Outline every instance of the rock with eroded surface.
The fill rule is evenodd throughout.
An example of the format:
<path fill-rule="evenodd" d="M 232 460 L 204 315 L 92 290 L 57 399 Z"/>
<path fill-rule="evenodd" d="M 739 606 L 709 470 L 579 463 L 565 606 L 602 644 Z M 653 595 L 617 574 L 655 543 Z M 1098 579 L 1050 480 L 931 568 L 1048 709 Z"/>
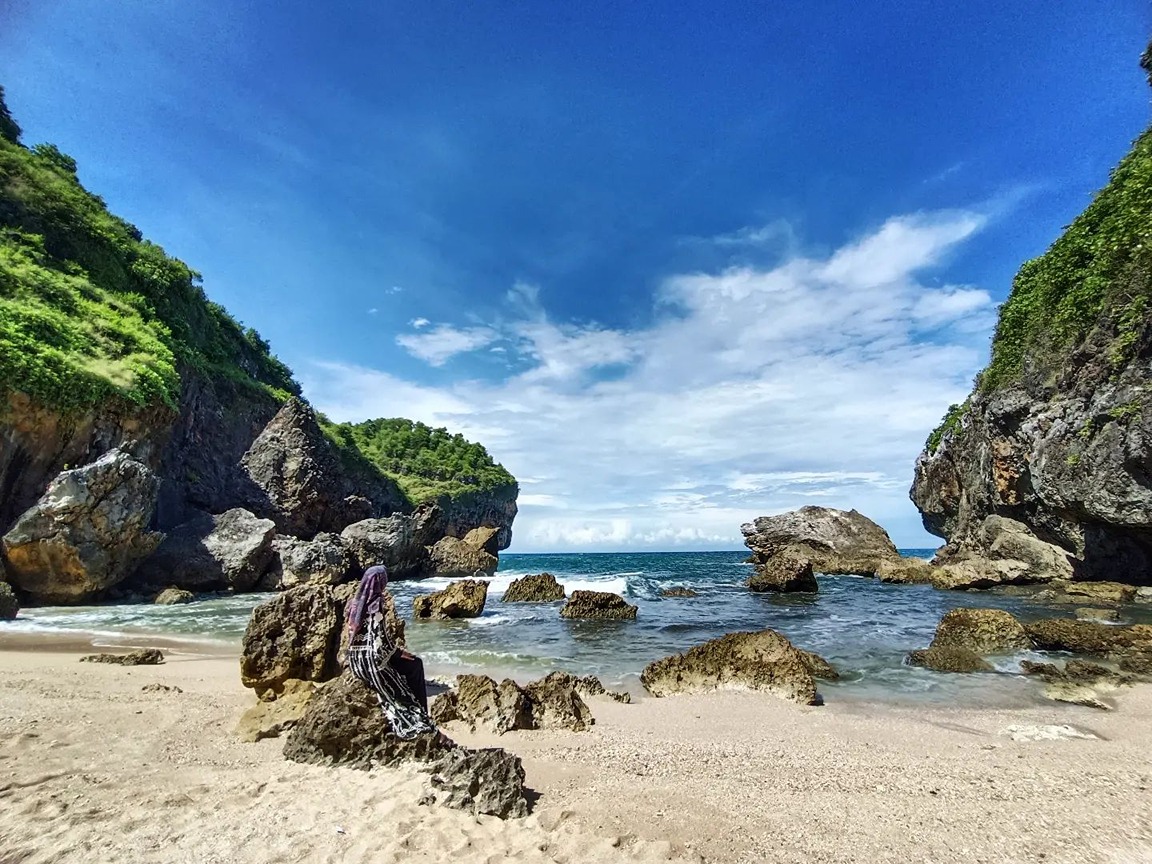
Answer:
<path fill-rule="evenodd" d="M 551 602 L 564 600 L 566 596 L 564 586 L 558 582 L 555 576 L 550 573 L 542 573 L 522 577 L 515 580 L 509 585 L 502 597 L 502 602 Z"/>
<path fill-rule="evenodd" d="M 274 551 L 275 525 L 271 520 L 258 518 L 249 511 L 235 508 L 216 515 L 202 514 L 174 528 L 151 556 L 142 562 L 132 579 L 133 584 L 148 586 L 165 585 L 200 591 L 218 590 L 249 591 L 254 588 L 273 561 Z"/>
<path fill-rule="evenodd" d="M 443 537 L 428 549 L 428 562 L 426 575 L 448 578 L 470 577 L 479 575 L 490 576 L 497 569 L 498 559 L 480 547 L 474 546 L 463 540 L 452 537 Z"/>
<path fill-rule="evenodd" d="M 611 592 L 576 590 L 570 595 L 560 612 L 561 617 L 571 619 L 614 620 L 631 620 L 636 618 L 638 607 L 627 603 L 622 597 Z"/>
<path fill-rule="evenodd" d="M 748 581 L 749 590 L 759 593 L 790 593 L 794 592 L 815 593 L 819 590 L 811 561 L 792 547 L 788 547 L 777 552 L 766 559 L 757 563 L 753 574 Z"/>
<path fill-rule="evenodd" d="M 943 616 L 937 627 L 930 647 L 943 648 L 948 647 L 965 648 L 977 654 L 1002 653 L 1032 648 L 1032 643 L 1023 626 L 1014 616 L 1004 610 L 977 608 L 957 608 L 951 610 Z"/>
<path fill-rule="evenodd" d="M 847 511 L 814 506 L 807 507 L 774 516 L 761 517 L 741 526 L 746 546 L 752 550 L 752 563 L 759 565 L 786 549 L 808 559 L 817 573 L 874 575 L 882 561 L 902 561 L 898 551 L 883 528 L 855 510 Z"/>
<path fill-rule="evenodd" d="M 413 620 L 442 620 L 477 617 L 481 615 L 485 606 L 489 582 L 482 580 L 464 579 L 452 583 L 442 590 L 431 594 L 416 596 L 413 601 Z"/>

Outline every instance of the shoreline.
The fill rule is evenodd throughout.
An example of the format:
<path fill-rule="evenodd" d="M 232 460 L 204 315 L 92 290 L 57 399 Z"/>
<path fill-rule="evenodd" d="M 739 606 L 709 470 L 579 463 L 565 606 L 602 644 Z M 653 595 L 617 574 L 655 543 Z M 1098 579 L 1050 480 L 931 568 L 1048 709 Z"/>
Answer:
<path fill-rule="evenodd" d="M 532 816 L 508 822 L 417 804 L 424 779 L 405 768 L 368 772 L 294 764 L 281 757 L 283 738 L 242 745 L 232 733 L 239 716 L 256 698 L 242 686 L 232 657 L 172 654 L 162 666 L 123 667 L 83 664 L 60 644 L 18 650 L 14 641 L 0 640 L 5 675 L 0 677 L 0 780 L 6 796 L 0 812 L 0 845 L 26 864 L 64 860 L 83 847 L 89 860 L 365 861 L 442 860 L 479 863 L 518 856 L 527 861 L 703 861 L 726 864 L 760 861 L 1139 861 L 1152 856 L 1152 777 L 1145 756 L 1152 744 L 1152 685 L 1123 690 L 1114 713 L 1053 703 L 1018 709 L 889 705 L 835 701 L 820 707 L 794 705 L 767 694 L 736 691 L 645 699 L 632 705 L 589 699 L 596 723 L 588 732 L 518 732 L 497 736 L 450 724 L 445 731 L 462 745 L 503 747 L 523 758 L 529 786 L 540 796 Z M 1070 725 L 1093 738 L 1047 738 L 1036 728 Z M 1032 727 L 1041 740 L 1016 740 L 1005 732 L 1012 727 Z M 370 828 L 383 818 L 391 827 L 384 833 Z"/>

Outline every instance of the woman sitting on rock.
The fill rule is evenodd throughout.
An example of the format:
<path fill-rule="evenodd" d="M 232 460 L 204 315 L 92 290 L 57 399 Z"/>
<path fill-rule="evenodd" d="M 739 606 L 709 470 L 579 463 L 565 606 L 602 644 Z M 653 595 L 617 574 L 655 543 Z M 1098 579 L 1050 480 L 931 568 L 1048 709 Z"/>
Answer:
<path fill-rule="evenodd" d="M 346 663 L 352 674 L 375 692 L 394 734 L 401 738 L 411 738 L 423 733 L 437 733 L 437 728 L 428 715 L 427 695 L 422 660 L 394 645 L 385 626 L 385 595 L 388 578 L 386 566 L 378 565 L 368 568 L 364 573 L 355 596 L 348 606 L 347 621 L 349 640 Z"/>

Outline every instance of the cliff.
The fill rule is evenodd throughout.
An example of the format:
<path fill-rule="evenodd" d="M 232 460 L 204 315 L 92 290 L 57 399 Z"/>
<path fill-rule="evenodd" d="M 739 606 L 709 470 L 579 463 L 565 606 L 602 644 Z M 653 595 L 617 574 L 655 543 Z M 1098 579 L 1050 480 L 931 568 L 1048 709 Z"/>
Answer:
<path fill-rule="evenodd" d="M 1003 558 L 1003 526 L 1022 527 L 1068 560 L 1073 578 L 1152 584 L 1152 179 L 1152 129 L 1141 136 L 1113 173 L 1109 183 L 1045 254 L 1023 265 L 1001 310 L 989 362 L 964 405 L 953 406 L 917 461 L 911 495 L 928 530 L 948 541 L 939 558 Z M 1040 568 L 1028 575 L 1035 581 L 1053 576 Z M 1151 72 L 1148 52 L 1141 63 Z"/>
<path fill-rule="evenodd" d="M 0 91 L 0 535 L 5 534 L 41 500 L 61 472 L 92 464 L 114 449 L 138 461 L 160 480 L 148 528 L 166 532 L 239 507 L 272 523 L 281 535 L 309 540 L 321 532 L 339 532 L 356 521 L 413 513 L 423 502 L 440 504 L 445 534 L 462 536 L 475 527 L 496 527 L 504 549 L 510 541 L 517 489 L 514 479 L 478 444 L 404 420 L 370 421 L 347 429 L 415 430 L 398 449 L 367 434 L 339 434 L 304 401 L 290 370 L 271 353 L 268 343 L 205 296 L 198 273 L 143 237 L 136 227 L 108 212 L 103 201 L 80 185 L 75 162 L 52 145 L 25 146 Z M 44 524 L 76 526 L 57 513 Z"/>

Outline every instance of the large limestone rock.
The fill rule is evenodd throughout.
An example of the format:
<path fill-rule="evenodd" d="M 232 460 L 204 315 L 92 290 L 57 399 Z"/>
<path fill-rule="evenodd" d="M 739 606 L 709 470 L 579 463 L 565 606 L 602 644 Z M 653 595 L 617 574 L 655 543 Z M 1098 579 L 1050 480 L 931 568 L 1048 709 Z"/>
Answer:
<path fill-rule="evenodd" d="M 977 654 L 1002 653 L 1032 648 L 1031 640 L 1020 622 L 1008 612 L 996 609 L 958 608 L 947 612 L 938 624 L 931 646 L 935 648 L 955 647 L 967 649 Z"/>
<path fill-rule="evenodd" d="M 645 666 L 640 680 L 648 692 L 655 696 L 706 691 L 725 688 L 761 690 L 804 705 L 818 704 L 816 684 L 809 666 L 810 662 L 787 638 L 772 630 L 732 633 L 695 647 L 684 653 L 664 658 Z"/>
<path fill-rule="evenodd" d="M 465 544 L 482 550 L 496 557 L 501 550 L 500 541 L 500 529 L 495 527 L 481 526 L 467 532 L 462 539 Z"/>
<path fill-rule="evenodd" d="M 340 534 L 343 543 L 350 553 L 357 569 L 362 571 L 373 565 L 382 564 L 388 567 L 391 579 L 399 579 L 417 577 L 425 574 L 428 563 L 428 548 L 444 536 L 444 514 L 439 506 L 430 505 L 419 508 L 411 514 L 394 514 L 386 518 L 364 520 L 348 526 Z"/>
<path fill-rule="evenodd" d="M 414 620 L 448 619 L 476 617 L 482 614 L 486 601 L 488 582 L 481 580 L 466 579 L 454 582 L 441 591 L 426 595 L 417 596 L 413 602 Z"/>
<path fill-rule="evenodd" d="M 312 408 L 300 398 L 293 398 L 284 404 L 240 460 L 240 466 L 249 481 L 244 504 L 253 512 L 273 520 L 279 532 L 307 539 L 320 532 L 338 532 L 349 525 L 365 519 L 384 516 L 404 508 L 404 497 L 394 482 L 367 466 L 360 466 L 360 470 L 341 461 L 336 449 L 323 433 Z"/>
<path fill-rule="evenodd" d="M 570 595 L 560 612 L 561 617 L 571 619 L 622 620 L 631 620 L 636 618 L 638 607 L 627 603 L 623 598 L 616 594 L 608 592 L 577 590 Z"/>
<path fill-rule="evenodd" d="M 195 596 L 192 592 L 182 589 L 174 587 L 169 587 L 160 592 L 153 600 L 154 604 L 159 605 L 179 605 L 186 604 L 194 600 Z"/>
<path fill-rule="evenodd" d="M 430 781 L 438 803 L 476 813 L 509 818 L 526 816 L 529 808 L 524 785 L 524 772 L 519 758 L 500 749 L 472 750 L 460 747 L 436 735 L 428 734 L 407 740 L 398 738 L 393 734 L 375 696 L 357 679 L 347 673 L 323 686 L 311 700 L 303 715 L 289 733 L 284 750 L 285 757 L 294 761 L 367 769 L 413 763 L 432 774 Z"/>
<path fill-rule="evenodd" d="M 164 536 L 149 529 L 160 481 L 148 467 L 122 450 L 111 450 L 91 464 L 59 474 L 34 506 L 24 513 L 3 539 L 8 581 L 38 602 L 77 603 L 124 580 L 140 560 L 153 552 Z"/>
<path fill-rule="evenodd" d="M 287 591 L 254 609 L 242 641 L 241 664 L 241 680 L 244 686 L 253 688 L 261 699 L 279 693 L 287 680 L 322 682 L 329 679 L 338 673 L 337 651 L 339 647 L 343 622 L 341 606 L 332 588 L 325 586 L 302 586 Z"/>
<path fill-rule="evenodd" d="M 452 537 L 443 537 L 430 548 L 427 575 L 451 578 L 469 577 L 480 575 L 490 576 L 498 567 L 498 559 L 480 547 L 474 546 L 465 541 Z"/>
<path fill-rule="evenodd" d="M 816 572 L 833 574 L 842 573 L 874 575 L 881 562 L 903 560 L 886 532 L 876 523 L 854 510 L 846 511 L 814 506 L 807 507 L 774 516 L 760 517 L 740 527 L 747 547 L 752 550 L 752 564 L 763 565 L 780 552 L 788 550 L 808 559 Z"/>
<path fill-rule="evenodd" d="M 352 556 L 339 536 L 328 533 L 319 533 L 311 540 L 302 540 L 291 537 L 277 537 L 274 544 L 278 569 L 273 563 L 273 571 L 278 570 L 275 588 L 281 590 L 304 584 L 321 584 L 334 585 L 345 581 L 357 574 Z"/>
<path fill-rule="evenodd" d="M 134 582 L 146 585 L 167 585 L 196 590 L 232 590 L 240 592 L 252 590 L 273 561 L 274 551 L 275 525 L 271 520 L 258 518 L 248 511 L 236 508 L 217 515 L 203 514 L 173 529 L 152 555 L 143 562 L 133 578 Z"/>
<path fill-rule="evenodd" d="M 909 665 L 922 667 L 941 672 L 969 673 L 994 671 L 994 667 L 969 648 L 958 646 L 934 646 L 927 649 L 916 650 L 909 653 L 906 660 Z"/>
<path fill-rule="evenodd" d="M 436 697 L 431 707 L 432 718 L 439 724 L 460 721 L 469 725 L 472 730 L 482 727 L 499 735 L 515 730 L 530 729 L 563 729 L 573 731 L 585 731 L 595 722 L 580 694 L 582 689 L 589 689 L 587 683 L 567 673 L 554 672 L 549 675 L 522 688 L 509 678 L 497 684 L 494 679 L 483 675 L 458 675 L 455 688 Z M 600 692 L 608 695 L 601 685 Z"/>
<path fill-rule="evenodd" d="M 281 691 L 274 701 L 258 701 L 243 713 L 234 732 L 241 741 L 251 743 L 268 738 L 278 737 L 296 725 L 304 714 L 311 699 L 314 694 L 316 685 L 312 682 L 289 679 L 281 684 Z"/>
<path fill-rule="evenodd" d="M 959 560 L 953 558 L 943 559 L 951 563 L 944 563 L 932 568 L 930 583 L 939 590 L 964 590 L 983 589 L 1007 585 L 1029 584 L 1040 580 L 1030 576 L 1027 566 L 1022 562 L 1011 560 L 993 560 L 975 556 L 970 556 Z"/>
<path fill-rule="evenodd" d="M 814 575 L 811 560 L 789 548 L 785 548 L 757 565 L 753 574 L 748 581 L 748 587 L 751 591 L 761 593 L 769 592 L 776 593 L 805 592 L 810 593 L 818 592 L 818 584 Z"/>
<path fill-rule="evenodd" d="M 905 557 L 898 560 L 884 560 L 879 563 L 874 574 L 881 582 L 903 584 L 930 584 L 933 579 L 935 568 L 928 562 L 919 558 Z"/>
<path fill-rule="evenodd" d="M 1114 582 L 1102 581 L 1100 582 L 1069 582 L 1061 585 L 1065 594 L 1077 598 L 1088 598 L 1092 600 L 1110 603 L 1132 603 L 1138 594 L 1135 586 Z"/>
<path fill-rule="evenodd" d="M 484 491 L 471 492 L 449 498 L 445 495 L 438 502 L 443 509 L 443 536 L 466 538 L 471 531 L 477 528 L 491 528 L 497 531 L 490 545 L 485 543 L 486 551 L 495 554 L 511 545 L 513 522 L 517 514 L 518 485 L 514 482 L 507 485 Z"/>
<path fill-rule="evenodd" d="M 502 602 L 552 602 L 565 599 L 565 590 L 563 585 L 558 582 L 552 573 L 542 573 L 522 577 L 513 581 L 505 591 L 502 598 Z"/>

